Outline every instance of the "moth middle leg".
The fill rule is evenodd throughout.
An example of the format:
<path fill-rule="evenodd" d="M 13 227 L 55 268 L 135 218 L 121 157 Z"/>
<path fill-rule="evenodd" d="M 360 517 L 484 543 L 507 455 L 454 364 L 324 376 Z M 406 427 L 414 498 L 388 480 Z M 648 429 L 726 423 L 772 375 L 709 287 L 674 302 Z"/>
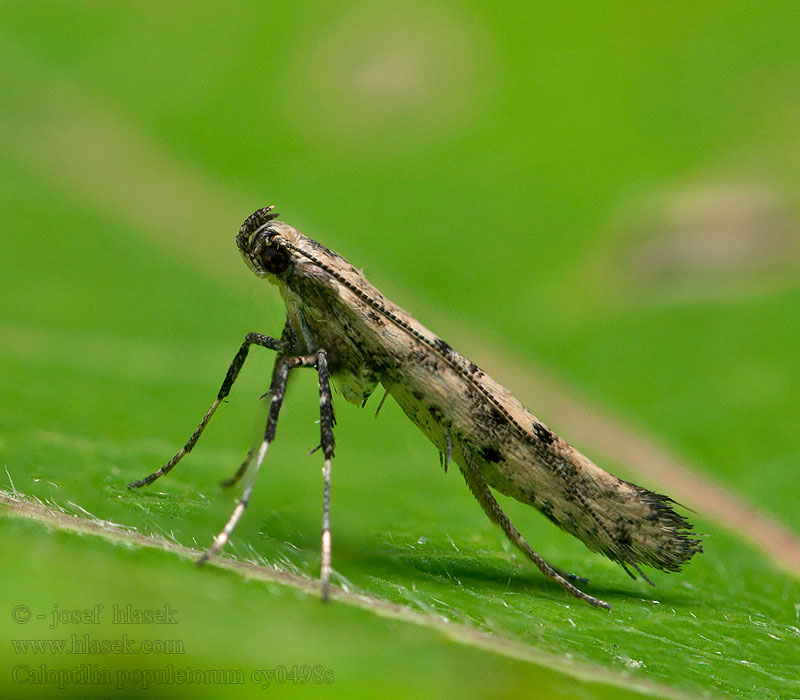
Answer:
<path fill-rule="evenodd" d="M 585 601 L 594 606 L 611 610 L 611 605 L 606 602 L 585 593 L 572 584 L 563 573 L 551 566 L 536 552 L 529 545 L 510 521 L 493 495 L 481 472 L 475 459 L 468 449 L 462 450 L 466 466 L 459 465 L 468 487 L 480 504 L 491 521 L 499 525 L 512 543 L 520 549 L 540 570 L 547 577 L 555 581 L 568 592 L 577 598 Z"/>

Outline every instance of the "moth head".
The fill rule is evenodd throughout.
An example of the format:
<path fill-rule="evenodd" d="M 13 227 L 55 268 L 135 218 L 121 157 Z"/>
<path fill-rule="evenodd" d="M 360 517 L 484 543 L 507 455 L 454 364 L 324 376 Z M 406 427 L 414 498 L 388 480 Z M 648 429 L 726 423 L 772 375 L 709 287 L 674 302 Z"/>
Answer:
<path fill-rule="evenodd" d="M 258 210 L 248 217 L 242 225 L 236 238 L 237 245 L 249 267 L 258 275 L 262 277 L 270 275 L 277 276 L 285 272 L 292 265 L 292 254 L 286 243 L 282 229 L 286 226 L 278 222 L 272 223 L 280 215 L 273 212 L 274 207 L 270 206 Z"/>

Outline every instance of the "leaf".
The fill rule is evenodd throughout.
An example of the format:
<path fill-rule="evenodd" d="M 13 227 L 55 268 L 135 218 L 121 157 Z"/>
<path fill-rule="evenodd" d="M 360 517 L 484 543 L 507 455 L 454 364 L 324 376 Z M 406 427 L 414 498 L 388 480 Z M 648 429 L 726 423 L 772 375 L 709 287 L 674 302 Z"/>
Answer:
<path fill-rule="evenodd" d="M 377 420 L 337 399 L 337 452 L 333 467 L 333 548 L 340 598 L 326 607 L 315 596 L 321 510 L 320 455 L 307 456 L 317 439 L 314 378 L 295 378 L 254 497 L 220 566 L 190 567 L 189 552 L 206 548 L 230 514 L 236 495 L 217 484 L 235 470 L 264 419 L 257 398 L 266 389 L 272 358 L 254 348 L 236 388 L 190 456 L 168 477 L 134 493 L 124 485 L 162 465 L 184 442 L 212 399 L 245 332 L 279 333 L 281 301 L 238 262 L 232 239 L 241 219 L 257 206 L 286 203 L 285 218 L 366 268 L 370 280 L 436 330 L 436 316 L 491 353 L 494 346 L 546 367 L 568 392 L 575 387 L 660 440 L 794 531 L 798 455 L 796 345 L 797 283 L 774 290 L 756 274 L 743 296 L 721 301 L 715 293 L 681 302 L 672 289 L 636 286 L 625 265 L 630 233 L 607 225 L 622 193 L 638 188 L 634 173 L 647 171 L 666 184 L 717 153 L 706 143 L 683 144 L 690 127 L 678 122 L 645 61 L 602 72 L 641 81 L 637 99 L 652 106 L 665 147 L 630 148 L 623 135 L 638 132 L 603 106 L 625 104 L 628 89 L 615 78 L 600 98 L 581 90 L 581 108 L 546 93 L 529 94 L 527 104 L 496 103 L 502 126 L 490 141 L 451 153 L 462 125 L 409 144 L 404 160 L 372 138 L 326 149 L 324 136 L 288 119 L 286 105 L 264 87 L 264 72 L 287 85 L 305 43 L 278 31 L 231 66 L 229 36 L 248 36 L 261 8 L 207 19 L 192 11 L 192 29 L 175 27 L 180 9 L 164 11 L 171 21 L 121 5 L 97 17 L 56 5 L 43 9 L 11 8 L 1 44 L 11 137 L 0 144 L 0 195 L 6 223 L 0 260 L 0 453 L 8 484 L 35 517 L 22 518 L 18 506 L 2 506 L 4 642 L 77 639 L 181 642 L 184 654 L 96 653 L 78 657 L 6 646 L 0 685 L 6 695 L 36 697 L 65 679 L 64 697 L 106 696 L 119 681 L 131 693 L 251 696 L 267 670 L 286 674 L 281 691 L 445 697 L 791 697 L 797 695 L 800 588 L 796 578 L 743 536 L 741 525 L 690 512 L 707 549 L 680 574 L 653 574 L 655 590 L 636 582 L 520 504 L 503 502 L 513 522 L 546 560 L 591 579 L 586 590 L 614 604 L 610 614 L 577 603 L 523 560 L 484 517 L 457 473 L 438 470 L 435 451 L 389 401 Z M 797 46 L 772 41 L 778 28 L 792 34 L 787 18 L 717 17 L 718 7 L 705 20 L 764 40 L 770 51 L 743 53 L 715 67 L 722 86 L 754 65 L 794 64 Z M 727 125 L 732 149 L 745 114 L 781 108 L 781 88 L 744 91 L 738 111 L 689 80 L 684 103 L 715 110 L 708 122 Z M 666 66 L 663 80 L 679 89 L 686 23 L 649 17 L 659 41 L 645 41 L 647 59 Z M 136 610 L 177 609 L 177 624 L 114 625 L 113 605 Z M 31 678 L 42 663 L 51 670 L 108 670 L 110 683 L 88 683 L 78 675 Z M 54 610 L 90 614 L 102 603 L 99 623 L 70 620 L 49 628 Z M 325 29 L 302 9 L 281 8 L 286 24 Z M 608 453 L 604 465 L 636 482 L 633 466 Z M 591 123 L 576 147 L 576 113 L 605 115 Z M 296 680 L 319 666 L 333 673 L 333 684 Z M 523 26 L 517 18 L 491 9 L 506 33 Z M 548 396 L 521 396 L 547 420 Z M 571 42 L 594 37 L 594 30 L 570 22 Z M 519 362 L 497 378 L 516 392 Z M 173 673 L 187 667 L 209 672 L 187 683 Z M 22 623 L 11 616 L 19 605 L 43 617 Z M 554 145 L 519 140 L 521 124 Z M 527 70 L 529 50 L 510 54 L 517 71 Z M 463 205 L 492 195 L 486 215 Z M 243 684 L 211 673 L 241 668 Z M 170 682 L 145 674 L 172 666 Z M 542 35 L 555 59 L 564 44 Z M 481 116 L 471 115 L 468 128 L 484 133 Z M 600 187 L 575 180 L 590 169 Z M 591 71 L 598 57 L 586 50 L 582 65 Z M 563 112 L 541 114 L 542 98 Z M 552 425 L 568 438 L 580 426 Z M 709 42 L 708 61 L 716 61 L 719 45 Z M 204 46 L 205 70 L 192 57 Z"/>

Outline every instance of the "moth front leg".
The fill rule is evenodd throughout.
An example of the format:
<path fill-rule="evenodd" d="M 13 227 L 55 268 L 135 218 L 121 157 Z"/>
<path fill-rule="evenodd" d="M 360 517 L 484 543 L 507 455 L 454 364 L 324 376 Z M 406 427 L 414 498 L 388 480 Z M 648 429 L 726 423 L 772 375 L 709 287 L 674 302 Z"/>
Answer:
<path fill-rule="evenodd" d="M 159 469 L 145 477 L 127 484 L 129 489 L 138 488 L 150 484 L 170 471 L 184 456 L 190 452 L 196 443 L 221 402 L 227 397 L 247 357 L 250 346 L 254 344 L 271 350 L 284 351 L 286 347 L 285 341 L 277 339 L 257 333 L 248 333 L 230 365 L 220 389 L 216 398 L 191 436 L 184 446 L 172 459 Z"/>

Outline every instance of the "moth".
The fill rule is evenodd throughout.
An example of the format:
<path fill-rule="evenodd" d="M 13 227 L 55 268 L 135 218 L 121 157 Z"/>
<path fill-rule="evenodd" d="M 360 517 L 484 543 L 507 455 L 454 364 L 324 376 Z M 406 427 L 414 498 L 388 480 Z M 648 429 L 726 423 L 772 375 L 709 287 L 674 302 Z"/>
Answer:
<path fill-rule="evenodd" d="M 171 470 L 194 446 L 216 410 L 230 391 L 253 344 L 277 352 L 269 390 L 270 406 L 263 441 L 250 451 L 228 486 L 249 475 L 241 497 L 226 524 L 198 564 L 217 554 L 228 540 L 249 501 L 259 469 L 273 439 L 289 373 L 298 367 L 314 367 L 318 373 L 321 448 L 323 457 L 323 514 L 321 548 L 321 592 L 327 599 L 331 572 L 330 485 L 334 444 L 330 378 L 333 374 L 346 401 L 363 406 L 380 383 L 407 415 L 438 449 L 443 466 L 457 464 L 470 490 L 487 515 L 541 571 L 575 597 L 607 610 L 612 606 L 575 586 L 587 580 L 552 567 L 527 543 L 503 511 L 491 489 L 536 508 L 556 525 L 618 564 L 634 579 L 631 568 L 652 585 L 640 565 L 674 573 L 703 548 L 689 521 L 673 509 L 673 499 L 611 475 L 575 449 L 534 416 L 510 392 L 383 295 L 345 258 L 279 220 L 271 207 L 265 207 L 245 219 L 235 241 L 250 270 L 278 287 L 288 312 L 280 338 L 250 332 L 235 355 L 216 398 L 183 448 L 159 470 L 129 485 L 129 489 L 148 485 Z"/>

